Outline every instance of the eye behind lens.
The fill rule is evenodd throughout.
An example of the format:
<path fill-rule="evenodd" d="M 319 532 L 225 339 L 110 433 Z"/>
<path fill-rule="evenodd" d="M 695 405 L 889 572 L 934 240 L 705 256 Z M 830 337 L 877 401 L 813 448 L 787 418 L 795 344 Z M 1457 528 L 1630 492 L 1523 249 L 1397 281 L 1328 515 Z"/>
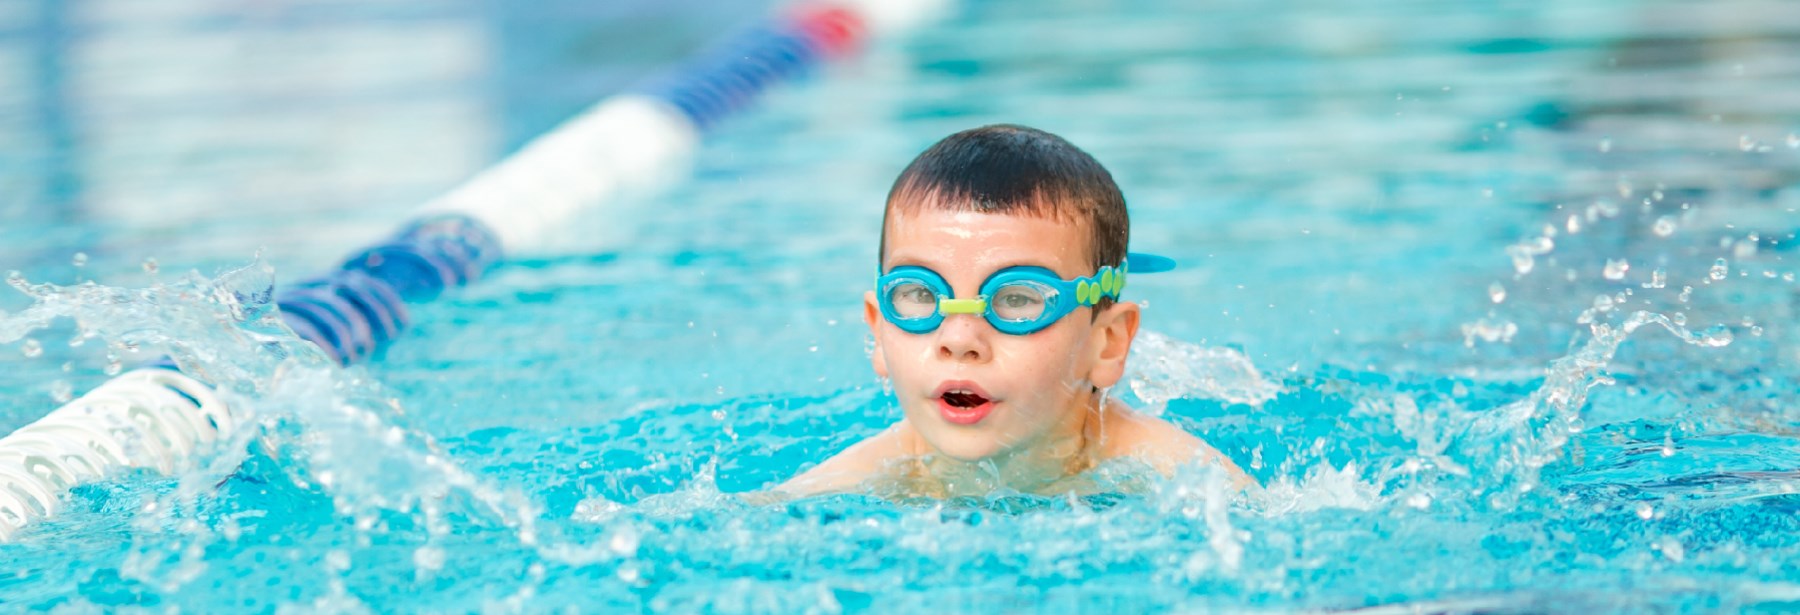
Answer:
<path fill-rule="evenodd" d="M 903 318 L 924 318 L 930 316 L 936 312 L 938 299 L 937 294 L 928 285 L 914 281 L 903 281 L 890 286 L 886 298 L 896 314 Z"/>
<path fill-rule="evenodd" d="M 1005 321 L 1022 322 L 1034 320 L 1043 316 L 1055 291 L 1036 283 L 1021 282 L 1005 285 L 998 289 L 989 301 L 995 316 Z"/>

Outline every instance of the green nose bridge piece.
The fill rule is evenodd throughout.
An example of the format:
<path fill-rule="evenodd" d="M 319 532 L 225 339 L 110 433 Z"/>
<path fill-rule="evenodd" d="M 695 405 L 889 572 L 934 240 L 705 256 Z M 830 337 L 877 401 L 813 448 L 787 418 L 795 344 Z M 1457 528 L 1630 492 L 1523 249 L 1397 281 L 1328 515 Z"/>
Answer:
<path fill-rule="evenodd" d="M 946 298 L 939 300 L 939 311 L 944 315 L 957 314 L 984 314 L 988 306 L 985 299 L 954 299 Z"/>

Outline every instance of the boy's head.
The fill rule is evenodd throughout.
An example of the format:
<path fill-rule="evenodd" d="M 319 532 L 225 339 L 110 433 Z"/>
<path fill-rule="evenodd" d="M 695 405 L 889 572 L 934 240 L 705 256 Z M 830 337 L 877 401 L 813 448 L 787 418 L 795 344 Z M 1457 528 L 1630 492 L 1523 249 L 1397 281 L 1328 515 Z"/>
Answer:
<path fill-rule="evenodd" d="M 1122 284 L 1129 229 L 1123 197 L 1108 171 L 1089 155 L 1056 135 L 1021 126 L 995 125 L 949 135 L 920 155 L 903 171 L 890 192 L 884 218 L 880 258 L 883 283 L 865 297 L 865 316 L 876 342 L 872 360 L 877 373 L 891 378 L 907 419 L 936 451 L 968 462 L 1052 444 L 1079 435 L 1096 387 L 1110 387 L 1119 380 L 1138 321 L 1138 305 L 1113 301 Z M 1011 318 L 1029 312 L 1043 317 L 1022 326 Z M 913 275 L 923 283 L 896 281 Z M 913 321 L 911 312 L 931 316 Z"/>
<path fill-rule="evenodd" d="M 1109 172 L 1093 157 L 1055 134 L 1019 125 L 997 124 L 959 132 L 943 139 L 915 158 L 896 180 L 888 195 L 879 258 L 885 272 L 888 240 L 887 221 L 897 214 L 926 208 L 1054 219 L 1083 228 L 1087 239 L 1086 248 L 1094 268 L 1120 265 L 1126 257 L 1129 234 L 1129 220 L 1124 198 Z"/>

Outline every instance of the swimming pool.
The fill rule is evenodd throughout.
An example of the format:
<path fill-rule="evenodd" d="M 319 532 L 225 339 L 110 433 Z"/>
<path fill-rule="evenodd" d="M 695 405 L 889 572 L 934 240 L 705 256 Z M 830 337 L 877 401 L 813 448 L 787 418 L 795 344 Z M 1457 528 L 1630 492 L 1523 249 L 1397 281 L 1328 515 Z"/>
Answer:
<path fill-rule="evenodd" d="M 458 178 L 438 169 L 386 184 L 351 173 L 289 202 L 327 214 L 208 213 L 197 203 L 176 223 L 95 214 L 6 225 L 7 257 L 29 280 L 144 288 L 148 256 L 173 308 L 135 317 L 167 329 L 271 423 L 256 441 L 179 480 L 145 475 L 77 489 L 66 512 L 0 549 L 16 573 L 0 576 L 0 601 L 28 607 L 225 609 L 802 611 L 1043 610 L 1647 611 L 1793 609 L 1800 596 L 1794 551 L 1796 467 L 1792 243 L 1800 122 L 1792 113 L 1800 16 L 1759 2 L 1341 5 L 968 2 L 936 26 L 878 46 L 720 126 L 701 151 L 692 180 L 578 225 L 496 268 L 485 282 L 413 311 L 414 330 L 368 366 L 340 372 L 319 359 L 285 368 L 217 322 L 201 295 L 315 272 Z M 867 368 L 857 302 L 870 281 L 880 201 L 899 166 L 944 133 L 997 120 L 1043 126 L 1083 146 L 1114 171 L 1133 209 L 1135 247 L 1174 255 L 1184 268 L 1133 283 L 1148 318 L 1130 394 L 1206 437 L 1269 487 L 1266 497 L 1231 501 L 1216 477 L 1196 471 L 1134 496 L 893 503 L 847 495 L 758 508 L 728 495 L 777 482 L 898 416 Z M 34 353 L 6 352 L 0 425 L 10 430 L 106 378 L 105 338 L 69 348 L 70 327 L 32 333 Z M 441 111 L 377 133 L 450 151 L 463 122 L 542 122 L 457 110 L 458 73 L 446 68 L 442 84 L 391 95 Z M 203 204 L 256 196 L 225 167 L 198 163 L 152 176 Z M 170 154 L 238 159 L 205 142 Z M 1667 318 L 1621 332 L 1640 309 Z M 300 60 L 274 52 L 254 60 L 278 68 Z M 362 92 L 368 110 L 400 103 Z M 274 273 L 249 264 L 259 244 Z M 555 66 L 526 82 L 555 82 Z"/>

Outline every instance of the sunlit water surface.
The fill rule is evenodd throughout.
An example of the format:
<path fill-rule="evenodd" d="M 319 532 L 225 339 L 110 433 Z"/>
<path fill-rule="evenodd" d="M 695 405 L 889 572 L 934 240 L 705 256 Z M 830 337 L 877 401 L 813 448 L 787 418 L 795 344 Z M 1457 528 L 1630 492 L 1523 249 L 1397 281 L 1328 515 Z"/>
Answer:
<path fill-rule="evenodd" d="M 466 171 L 453 155 L 404 181 L 381 182 L 387 158 L 372 154 L 366 174 L 325 174 L 305 201 L 344 215 L 280 217 L 226 204 L 244 186 L 215 165 L 173 165 L 128 185 L 181 186 L 181 222 L 108 216 L 106 190 L 44 190 L 43 203 L 80 202 L 87 212 L 9 221 L 4 255 L 20 272 L 1 318 L 0 427 L 21 426 L 124 366 L 166 353 L 219 387 L 256 424 L 176 478 L 138 474 L 76 490 L 65 513 L 1 547 L 0 602 L 15 607 L 292 610 L 852 612 L 1370 609 L 1382 612 L 1691 611 L 1800 608 L 1800 461 L 1792 248 L 1800 187 L 1800 13 L 1780 3 L 1564 2 L 1383 5 L 1061 1 L 966 4 L 941 24 L 774 94 L 709 140 L 688 183 L 579 221 L 501 265 L 485 282 L 413 311 L 415 330 L 369 366 L 340 371 L 285 334 L 255 291 L 320 270 Z M 1125 399 L 1204 436 L 1265 485 L 1251 496 L 1232 495 L 1217 473 L 1193 467 L 1138 494 L 894 502 L 850 495 L 754 506 L 733 494 L 768 487 L 895 420 L 899 411 L 868 369 L 858 301 L 871 280 L 880 202 L 892 177 L 915 152 L 956 129 L 1005 120 L 1047 128 L 1087 148 L 1116 174 L 1133 209 L 1135 247 L 1182 260 L 1176 273 L 1135 277 L 1128 295 L 1148 305 Z M 542 123 L 536 114 L 470 111 L 368 130 L 356 144 Z M 282 118 L 249 116 L 232 148 L 202 143 L 169 155 L 249 156 Z M 573 69 L 553 63 L 512 68 L 517 87 L 546 87 Z M 13 167 L 8 182 L 43 183 L 51 165 Z M 275 73 L 305 57 L 270 53 L 252 59 Z M 103 175 L 122 162 L 98 156 L 87 171 Z"/>

